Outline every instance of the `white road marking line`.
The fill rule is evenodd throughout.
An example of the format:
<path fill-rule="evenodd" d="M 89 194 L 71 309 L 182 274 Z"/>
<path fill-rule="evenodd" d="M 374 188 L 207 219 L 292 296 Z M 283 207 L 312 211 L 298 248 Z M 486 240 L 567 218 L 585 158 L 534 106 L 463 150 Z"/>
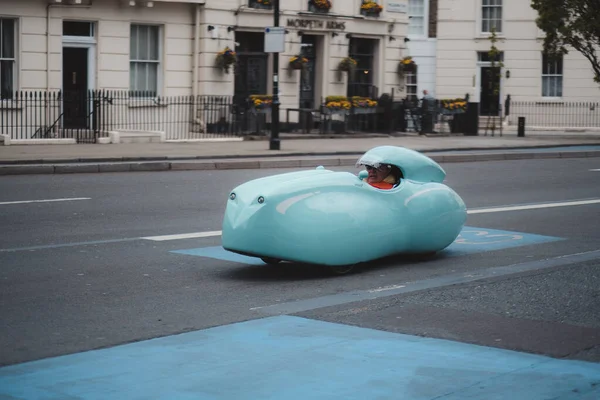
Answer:
<path fill-rule="evenodd" d="M 22 204 L 31 203 L 54 202 L 74 201 L 87 200 L 91 200 L 91 198 L 83 197 L 81 198 L 68 198 L 50 199 L 34 200 L 18 201 L 0 202 L 0 206 L 1 205 Z"/>
<path fill-rule="evenodd" d="M 223 231 L 208 231 L 206 232 L 199 232 L 183 234 L 178 234 L 158 236 L 143 237 L 139 238 L 141 239 L 156 241 L 164 241 L 185 239 L 196 238 L 202 238 L 220 236 Z"/>
<path fill-rule="evenodd" d="M 497 207 L 467 210 L 467 214 L 475 214 L 490 213 L 511 211 L 515 211 L 537 209 L 560 207 L 583 205 L 596 204 L 600 204 L 600 199 L 589 199 L 591 200 L 571 201 L 563 202 L 547 203 L 524 205 L 520 205 L 501 207 Z"/>
<path fill-rule="evenodd" d="M 600 169 L 590 169 L 589 171 L 595 172 L 600 171 Z"/>
<path fill-rule="evenodd" d="M 511 206 L 486 208 L 467 210 L 467 214 L 477 214 L 490 213 L 536 209 L 537 209 L 583 205 L 596 204 L 600 204 L 600 199 L 589 199 L 591 200 L 571 201 L 565 202 L 547 203 L 524 205 L 519 205 Z M 179 234 L 156 236 L 140 237 L 139 239 L 158 241 L 165 241 L 185 239 L 202 238 L 214 237 L 221 236 L 222 231 L 208 231 L 204 232 L 196 232 L 183 234 Z"/>
<path fill-rule="evenodd" d="M 367 290 L 370 293 L 382 292 L 392 290 L 398 289 L 406 287 L 406 285 L 390 285 L 392 286 L 380 287 L 375 289 Z"/>

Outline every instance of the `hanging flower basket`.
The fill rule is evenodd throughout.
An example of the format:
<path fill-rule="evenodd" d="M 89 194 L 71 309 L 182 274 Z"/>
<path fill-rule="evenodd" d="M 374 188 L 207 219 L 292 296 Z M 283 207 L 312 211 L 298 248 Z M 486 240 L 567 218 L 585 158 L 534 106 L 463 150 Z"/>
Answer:
<path fill-rule="evenodd" d="M 236 52 L 232 50 L 227 46 L 224 50 L 218 53 L 216 59 L 216 63 L 217 67 L 221 69 L 226 73 L 228 73 L 231 66 L 236 64 L 237 58 Z"/>
<path fill-rule="evenodd" d="M 356 69 L 357 65 L 357 61 L 350 57 L 345 57 L 345 58 L 341 60 L 338 66 L 338 71 L 348 72 L 350 74 L 354 73 Z"/>
<path fill-rule="evenodd" d="M 299 55 L 295 55 L 289 59 L 289 68 L 293 70 L 301 70 L 305 69 L 308 62 L 308 59 Z"/>
<path fill-rule="evenodd" d="M 398 67 L 398 75 L 402 77 L 406 73 L 413 73 L 415 72 L 417 67 L 416 63 L 412 60 L 412 57 L 405 57 L 399 62 Z"/>
<path fill-rule="evenodd" d="M 371 0 L 363 0 L 363 2 L 361 6 L 361 14 L 367 16 L 372 16 L 376 17 L 379 16 L 383 9 L 383 7 L 375 1 Z"/>
<path fill-rule="evenodd" d="M 332 6 L 332 4 L 330 0 L 309 0 L 309 11 L 314 12 L 319 12 L 324 13 L 329 12 Z"/>
<path fill-rule="evenodd" d="M 338 79 L 341 80 L 342 78 L 342 72 L 347 72 L 350 78 L 351 77 L 352 77 L 357 67 L 357 61 L 352 58 L 348 57 L 347 57 L 343 59 L 342 59 L 339 64 L 337 70 L 338 68 Z"/>

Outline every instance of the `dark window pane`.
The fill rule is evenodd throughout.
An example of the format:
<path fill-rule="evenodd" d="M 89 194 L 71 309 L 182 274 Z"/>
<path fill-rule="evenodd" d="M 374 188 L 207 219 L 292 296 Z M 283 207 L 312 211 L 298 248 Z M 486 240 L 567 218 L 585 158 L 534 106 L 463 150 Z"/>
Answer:
<path fill-rule="evenodd" d="M 74 36 L 89 37 L 93 36 L 92 23 L 88 22 L 76 21 L 63 21 L 63 36 Z"/>
<path fill-rule="evenodd" d="M 0 58 L 15 58 L 14 44 L 15 45 L 15 24 L 14 20 L 8 19 L 0 19 Z"/>
<path fill-rule="evenodd" d="M 138 42 L 139 30 L 137 25 L 131 25 L 130 32 L 130 59 L 133 60 L 139 60 Z"/>
<path fill-rule="evenodd" d="M 347 96 L 358 96 L 371 97 L 373 94 L 373 79 L 374 55 L 377 44 L 377 40 L 373 39 L 355 38 L 351 38 L 349 49 L 349 56 L 357 61 L 357 67 L 354 76 L 350 77 L 347 92 Z"/>
<path fill-rule="evenodd" d="M 148 56 L 150 60 L 157 61 L 159 60 L 158 49 L 159 51 L 159 30 L 158 26 L 149 26 L 148 37 L 148 46 L 149 44 Z"/>
<path fill-rule="evenodd" d="M 235 48 L 235 52 L 251 52 L 262 53 L 264 48 L 264 33 L 260 32 L 236 32 L 235 37 L 235 41 L 240 44 Z"/>
<path fill-rule="evenodd" d="M 498 20 L 494 21 L 494 27 L 496 32 L 498 33 L 502 32 L 502 22 L 501 20 Z"/>
<path fill-rule="evenodd" d="M 13 72 L 14 62 L 11 60 L 0 61 L 0 98 L 4 99 L 8 99 L 12 98 L 13 86 Z"/>

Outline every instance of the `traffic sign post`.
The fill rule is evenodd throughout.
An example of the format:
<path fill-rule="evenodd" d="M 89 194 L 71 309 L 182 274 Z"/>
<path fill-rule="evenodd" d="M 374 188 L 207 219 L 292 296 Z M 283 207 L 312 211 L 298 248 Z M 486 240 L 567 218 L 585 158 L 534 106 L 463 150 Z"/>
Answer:
<path fill-rule="evenodd" d="M 285 52 L 285 27 L 265 27 L 264 44 L 264 51 L 268 53 L 281 53 Z"/>
<path fill-rule="evenodd" d="M 265 28 L 265 38 L 264 51 L 273 53 L 273 93 L 272 95 L 273 99 L 271 109 L 271 135 L 269 145 L 269 150 L 280 150 L 279 127 L 279 77 L 279 53 L 285 52 L 285 28 L 279 27 L 280 0 L 273 0 L 274 20 L 274 26 L 269 28 Z"/>

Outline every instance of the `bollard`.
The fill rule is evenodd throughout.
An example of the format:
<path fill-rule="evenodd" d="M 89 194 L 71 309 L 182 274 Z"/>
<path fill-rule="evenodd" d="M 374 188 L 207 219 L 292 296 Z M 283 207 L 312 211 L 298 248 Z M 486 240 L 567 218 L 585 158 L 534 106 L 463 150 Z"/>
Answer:
<path fill-rule="evenodd" d="M 525 135 L 525 117 L 519 117 L 518 120 L 518 137 L 524 137 Z"/>

